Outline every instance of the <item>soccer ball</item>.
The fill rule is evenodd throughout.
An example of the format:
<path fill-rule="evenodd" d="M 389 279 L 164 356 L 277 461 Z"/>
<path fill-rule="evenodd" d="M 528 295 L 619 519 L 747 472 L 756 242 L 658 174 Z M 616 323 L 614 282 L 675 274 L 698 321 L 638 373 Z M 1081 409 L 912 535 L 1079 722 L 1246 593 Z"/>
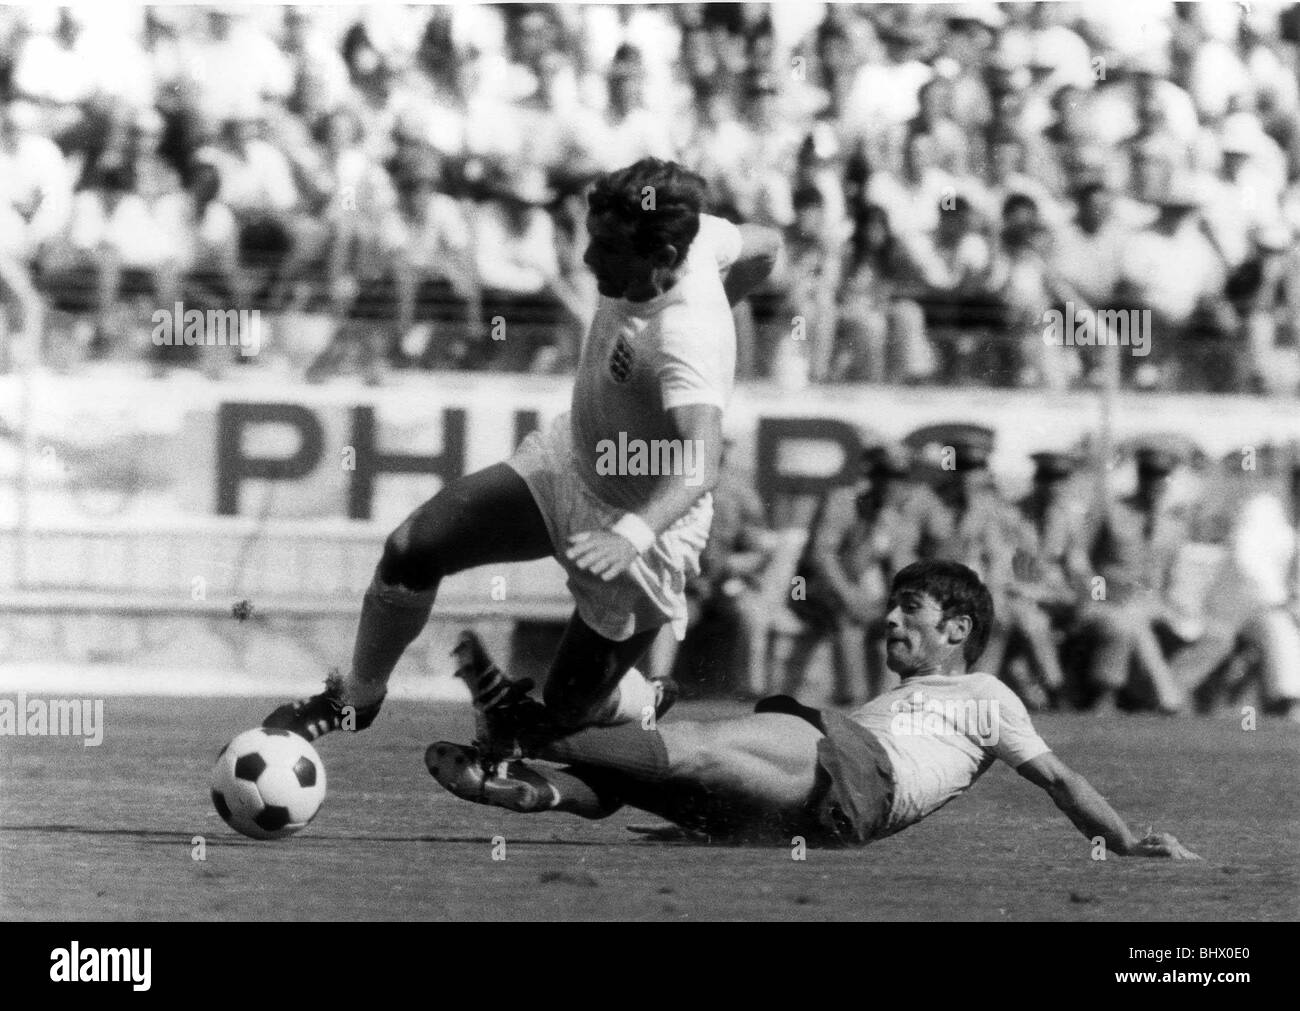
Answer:
<path fill-rule="evenodd" d="M 216 810 L 229 825 L 246 836 L 265 840 L 285 838 L 305 827 L 316 815 L 325 796 L 326 778 L 324 766 L 312 745 L 302 737 L 282 729 L 256 728 L 240 734 L 222 749 L 216 761 L 211 784 L 211 797 Z"/>

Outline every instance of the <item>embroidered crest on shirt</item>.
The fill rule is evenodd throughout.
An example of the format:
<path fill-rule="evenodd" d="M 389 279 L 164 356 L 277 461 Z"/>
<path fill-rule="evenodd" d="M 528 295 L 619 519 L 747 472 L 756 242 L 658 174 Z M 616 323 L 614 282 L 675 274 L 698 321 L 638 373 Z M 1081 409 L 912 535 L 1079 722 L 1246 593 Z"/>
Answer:
<path fill-rule="evenodd" d="M 621 334 L 616 340 L 609 358 L 609 369 L 611 377 L 618 383 L 623 383 L 627 381 L 631 374 L 634 358 L 633 351 Z"/>

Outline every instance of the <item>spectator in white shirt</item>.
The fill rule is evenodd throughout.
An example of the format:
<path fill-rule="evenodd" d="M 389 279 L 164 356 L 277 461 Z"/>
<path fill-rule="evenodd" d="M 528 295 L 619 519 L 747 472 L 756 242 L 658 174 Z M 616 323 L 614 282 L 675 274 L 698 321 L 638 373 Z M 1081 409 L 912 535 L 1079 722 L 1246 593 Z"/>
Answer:
<path fill-rule="evenodd" d="M 186 187 L 159 200 L 154 212 L 159 230 L 170 243 L 168 257 L 174 269 L 184 277 L 201 279 L 195 284 L 212 285 L 215 281 L 233 298 L 241 287 L 238 281 L 239 232 L 235 214 L 220 198 L 220 180 L 216 169 L 211 164 L 199 163 L 192 171 Z"/>
<path fill-rule="evenodd" d="M 558 272 L 553 228 L 548 213 L 539 205 L 544 199 L 544 184 L 535 172 L 529 172 L 505 184 L 509 189 L 497 198 L 479 205 L 474 227 L 477 273 L 484 285 L 503 293 L 526 295 L 537 294 L 543 290 L 547 279 Z"/>
<path fill-rule="evenodd" d="M 1185 690 L 1191 691 L 1199 713 L 1211 713 L 1224 701 L 1239 703 L 1250 689 L 1256 689 L 1264 713 L 1300 722 L 1300 603 L 1297 598 L 1297 536 L 1280 500 L 1271 494 L 1258 494 L 1239 508 L 1227 545 L 1227 555 L 1207 594 L 1207 635 L 1174 661 L 1175 673 Z"/>
<path fill-rule="evenodd" d="M 888 213 L 895 235 L 905 242 L 922 239 L 938 227 L 941 202 L 957 195 L 956 178 L 940 169 L 936 163 L 937 154 L 932 136 L 924 133 L 913 133 L 906 137 L 903 155 L 903 170 L 901 176 L 880 170 L 872 173 L 865 193 L 867 202 L 884 208 Z"/>
<path fill-rule="evenodd" d="M 256 220 L 264 216 L 279 217 L 292 210 L 298 198 L 288 160 L 280 150 L 261 137 L 260 125 L 263 121 L 259 114 L 248 113 L 225 121 L 222 125 L 217 143 L 200 151 L 196 160 L 209 162 L 217 168 L 222 184 L 222 200 L 243 220 Z"/>
<path fill-rule="evenodd" d="M 152 210 L 147 201 L 135 191 L 133 175 L 129 167 L 106 169 L 93 187 L 81 190 L 74 197 L 68 239 L 74 250 L 89 254 L 105 254 L 121 267 L 151 270 L 159 265 L 165 252 Z"/>
<path fill-rule="evenodd" d="M 782 78 L 765 70 L 747 74 L 742 83 L 741 109 L 744 138 L 738 150 L 737 165 L 729 174 L 727 189 L 742 220 L 784 228 L 794 221 L 792 177 L 796 171 L 799 148 L 808 134 L 808 124 L 796 121 L 782 105 Z"/>
<path fill-rule="evenodd" d="M 164 121 L 151 107 L 136 114 L 127 131 L 128 158 L 134 169 L 137 191 L 152 207 L 163 197 L 178 192 L 181 188 L 180 176 L 160 150 L 164 134 Z"/>
<path fill-rule="evenodd" d="M 573 80 L 574 68 L 572 59 L 562 51 L 550 50 L 537 57 L 535 64 L 536 87 L 533 93 L 519 102 L 514 111 L 514 120 L 519 126 L 519 156 L 524 163 L 543 168 L 550 179 L 575 179 L 584 175 L 591 166 L 585 166 L 581 140 L 584 124 L 596 116 L 596 111 L 583 105 Z"/>
<path fill-rule="evenodd" d="M 477 277 L 484 290 L 484 314 L 491 326 L 484 328 L 478 345 L 474 350 L 484 364 L 503 369 L 526 369 L 535 357 L 553 344 L 555 327 L 560 317 L 560 305 L 550 290 L 551 281 L 560 274 L 554 223 L 544 207 L 552 199 L 541 171 L 534 169 L 498 166 L 488 188 L 496 197 L 478 205 L 472 229 Z M 506 326 L 504 340 L 489 333 L 499 316 Z"/>
<path fill-rule="evenodd" d="M 363 121 L 352 106 L 337 106 L 314 122 L 307 150 L 298 153 L 296 178 L 303 211 L 290 216 L 293 241 L 291 252 L 281 271 L 281 289 L 272 301 L 281 302 L 287 288 L 301 278 L 314 278 L 326 273 L 331 290 L 339 284 L 346 265 L 358 256 L 370 263 L 379 257 L 378 229 L 394 203 L 390 179 L 367 145 Z"/>
<path fill-rule="evenodd" d="M 1047 308 L 1063 305 L 1073 293 L 1060 283 L 1053 269 L 1051 253 L 1051 231 L 1043 221 L 1034 200 L 1023 192 L 1014 192 L 1006 198 L 1001 214 L 1001 227 L 992 286 L 1006 306 L 1008 353 L 1005 360 L 1014 373 L 1017 386 L 1041 386 L 1055 390 L 1065 389 L 1081 371 L 1079 356 L 1072 351 L 1046 345 L 1042 338 L 1044 313 Z"/>
<path fill-rule="evenodd" d="M 877 205 L 868 205 L 859 212 L 850 241 L 844 281 L 841 287 L 839 331 L 853 356 L 849 378 L 871 382 L 895 382 L 914 383 L 927 379 L 934 370 L 934 354 L 927 335 L 924 314 L 915 297 L 919 290 L 917 269 L 891 231 L 888 213 Z"/>
<path fill-rule="evenodd" d="M 203 35 L 184 42 L 184 72 L 198 113 L 206 122 L 216 124 L 259 108 L 264 98 L 283 100 L 291 94 L 294 82 L 294 64 L 287 54 L 250 19 L 228 8 L 214 7 L 206 10 Z"/>
<path fill-rule="evenodd" d="M 1052 258 L 1052 271 L 1077 294 L 1077 302 L 1096 308 L 1111 307 L 1116 299 L 1124 255 L 1132 235 L 1132 229 L 1119 220 L 1115 212 L 1115 194 L 1104 174 L 1099 172 L 1079 179 L 1073 191 L 1076 211 L 1073 221 L 1062 228 L 1057 235 Z"/>
<path fill-rule="evenodd" d="M 31 130 L 36 111 L 24 103 L 0 102 L 0 251 L 27 263 L 37 258 L 42 248 L 61 233 L 71 212 L 72 181 L 69 168 L 61 151 L 51 140 Z"/>
<path fill-rule="evenodd" d="M 383 242 L 395 289 L 397 331 L 405 337 L 418 323 L 431 328 L 423 347 L 412 350 L 422 368 L 451 367 L 465 362 L 468 346 L 464 336 L 475 332 L 481 324 L 482 291 L 477 277 L 469 225 L 460 203 L 447 193 L 439 192 L 438 159 L 432 150 L 410 149 L 394 162 L 394 179 L 397 202 L 384 227 Z"/>
<path fill-rule="evenodd" d="M 977 349 L 967 335 L 976 327 L 1001 329 L 1002 308 L 992 297 L 993 248 L 986 231 L 987 226 L 970 199 L 960 193 L 942 198 L 936 228 L 930 233 L 898 235 L 909 261 L 915 265 L 920 282 L 920 297 L 926 311 L 926 321 L 935 342 L 947 349 L 947 367 L 961 372 L 965 367 L 965 359 Z"/>
<path fill-rule="evenodd" d="M 233 210 L 240 227 L 241 263 L 258 274 L 257 288 L 273 287 L 294 247 L 298 194 L 288 160 L 281 151 L 260 137 L 260 119 L 251 115 L 225 121 L 216 145 L 199 150 L 194 160 L 214 165 L 221 181 L 221 201 Z"/>
<path fill-rule="evenodd" d="M 1063 205 L 1054 198 L 1042 181 L 1026 173 L 1026 146 L 1022 137 L 1010 129 L 994 127 L 987 136 L 987 158 L 982 191 L 979 195 L 982 202 L 981 210 L 987 219 L 996 220 L 1001 217 L 1007 199 L 1016 195 L 1028 197 L 1035 205 L 1044 225 L 1054 229 L 1064 224 L 1069 217 Z"/>
<path fill-rule="evenodd" d="M 689 115 L 681 124 L 680 147 L 684 164 L 710 182 L 712 188 L 728 189 L 730 180 L 741 175 L 744 149 L 750 137 L 736 117 L 730 93 L 711 78 L 701 78 L 692 87 L 693 97 Z"/>
<path fill-rule="evenodd" d="M 157 270 L 160 281 L 159 305 L 182 301 L 188 308 L 225 310 L 249 308 L 249 284 L 239 265 L 239 229 L 234 213 L 219 199 L 220 181 L 214 166 L 200 162 L 191 171 L 185 188 L 158 199 L 153 215 L 166 252 Z M 219 376 L 224 359 L 235 355 L 229 348 L 195 348 L 179 345 L 151 347 L 151 354 L 157 365 L 193 363 L 201 359 L 207 375 Z"/>
<path fill-rule="evenodd" d="M 309 72 L 318 91 L 318 102 L 325 108 L 333 108 L 350 97 L 351 89 L 348 72 L 340 51 L 320 25 L 314 21 L 309 10 L 298 6 L 290 5 L 283 8 L 283 23 L 280 45 L 295 77 L 299 78 Z M 288 92 L 279 92 L 286 98 Z"/>
<path fill-rule="evenodd" d="M 601 170 L 612 170 L 648 156 L 670 159 L 675 157 L 671 130 L 667 122 L 648 108 L 645 97 L 645 71 L 640 51 L 631 45 L 622 45 L 611 65 L 607 82 L 607 107 L 603 116 L 593 119 L 584 137 L 584 149 L 591 162 Z"/>
<path fill-rule="evenodd" d="M 844 126 L 850 137 L 863 137 L 875 151 L 887 149 L 889 133 L 915 117 L 920 111 L 919 89 L 933 76 L 933 69 L 916 56 L 921 39 L 912 28 L 901 26 L 879 29 L 880 44 L 875 53 L 856 73 L 844 112 Z"/>
<path fill-rule="evenodd" d="M 1138 133 L 1142 117 L 1158 116 L 1165 128 L 1179 144 L 1192 145 L 1200 127 L 1195 105 L 1190 96 L 1169 78 L 1168 58 L 1157 51 L 1150 51 L 1110 67 L 1097 92 L 1096 100 L 1090 107 L 1092 127 L 1101 139 L 1110 143 L 1120 143 Z"/>
<path fill-rule="evenodd" d="M 1026 170 L 1055 193 L 1062 194 L 1067 192 L 1072 181 L 1088 157 L 1085 153 L 1097 150 L 1096 140 L 1090 130 L 1087 108 L 1092 99 L 1088 92 L 1074 85 L 1064 85 L 1053 94 L 1050 106 L 1055 118 L 1042 132 L 1043 143 L 1035 151 L 1027 152 Z"/>
<path fill-rule="evenodd" d="M 833 6 L 824 20 L 812 34 L 807 47 L 811 50 L 811 73 L 816 75 L 817 86 L 821 92 L 821 111 L 835 122 L 845 141 L 856 144 L 861 138 L 845 119 L 845 115 L 852 107 L 855 78 L 861 65 L 849 30 L 832 17 Z"/>
<path fill-rule="evenodd" d="M 779 272 L 772 279 L 772 286 L 784 296 L 783 318 L 799 320 L 799 328 L 794 339 L 802 342 L 798 347 L 806 356 L 809 377 L 814 383 L 841 380 L 848 367 L 836 354 L 837 296 L 843 270 L 844 243 L 842 234 L 833 234 L 827 223 L 827 209 L 822 192 L 816 186 L 806 185 L 794 194 L 795 222 L 787 229 L 785 250 Z"/>
<path fill-rule="evenodd" d="M 918 97 L 918 114 L 896 132 L 899 138 L 895 143 L 901 159 L 902 137 L 909 133 L 926 133 L 934 139 L 935 163 L 938 168 L 955 176 L 969 175 L 971 163 L 970 139 L 966 133 L 952 118 L 952 82 L 945 78 L 936 76 L 927 81 L 920 89 Z"/>
<path fill-rule="evenodd" d="M 1163 321 L 1177 329 L 1187 325 L 1203 299 L 1221 297 L 1224 279 L 1223 264 L 1201 228 L 1200 197 L 1193 190 L 1191 180 L 1176 180 L 1158 201 L 1159 216 L 1150 228 L 1140 230 L 1131 237 L 1122 264 L 1122 278 L 1137 294 L 1142 305 L 1150 307 Z"/>
<path fill-rule="evenodd" d="M 29 99 L 40 108 L 45 132 L 58 132 L 75 122 L 78 107 L 95 93 L 94 67 L 104 58 L 104 54 L 94 52 L 94 40 L 86 38 L 82 21 L 71 7 L 58 9 L 54 24 L 41 24 L 34 9 L 29 11 L 29 21 L 37 21 L 14 59 L 12 87 L 16 97 Z"/>
<path fill-rule="evenodd" d="M 91 186 L 81 190 L 73 197 L 71 217 L 64 235 L 50 245 L 42 282 L 51 293 L 55 306 L 76 312 L 94 310 L 95 334 L 90 350 L 95 357 L 110 353 L 122 335 L 114 326 L 114 312 L 122 296 L 167 296 L 171 293 L 164 278 L 168 248 L 151 207 L 135 190 L 131 166 L 119 166 L 103 170 Z"/>
<path fill-rule="evenodd" d="M 1238 368 L 1226 343 L 1235 332 L 1233 316 L 1223 297 L 1226 279 L 1225 264 L 1208 236 L 1200 211 L 1202 199 L 1191 179 L 1176 175 L 1163 195 L 1157 198 L 1158 215 L 1151 227 L 1139 230 L 1132 236 L 1122 259 L 1122 303 L 1151 311 L 1151 353 L 1144 363 L 1159 370 L 1152 378 L 1165 388 L 1202 386 L 1204 382 L 1231 383 Z"/>

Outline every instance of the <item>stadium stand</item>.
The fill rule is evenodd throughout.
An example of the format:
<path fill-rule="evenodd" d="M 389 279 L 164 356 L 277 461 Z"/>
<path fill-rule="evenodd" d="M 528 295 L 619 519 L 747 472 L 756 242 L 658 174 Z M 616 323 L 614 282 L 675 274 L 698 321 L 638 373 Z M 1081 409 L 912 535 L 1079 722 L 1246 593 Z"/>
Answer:
<path fill-rule="evenodd" d="M 277 316 L 310 311 L 329 319 L 333 333 L 306 370 L 314 380 L 354 367 L 376 382 L 404 367 L 563 372 L 572 362 L 592 290 L 581 264 L 583 187 L 594 173 L 648 154 L 679 159 L 709 178 L 719 213 L 788 230 L 788 268 L 754 302 L 740 357 L 743 375 L 817 382 L 871 381 L 1061 387 L 1098 381 L 1093 360 L 1042 354 L 1043 307 L 1150 308 L 1156 333 L 1152 354 L 1129 363 L 1122 381 L 1137 388 L 1294 392 L 1300 379 L 1295 332 L 1300 156 L 1294 15 L 1276 2 L 1222 14 L 1215 5 L 1169 4 L 1137 15 L 1120 3 L 973 5 L 671 5 L 634 8 L 516 4 L 463 8 L 141 8 L 121 19 L 90 5 L 0 12 L 0 252 L 25 266 L 51 306 L 47 357 L 69 368 L 90 358 L 147 358 L 162 370 L 214 356 L 149 345 L 150 305 L 237 305 Z M 812 339 L 793 348 L 783 337 L 794 315 L 808 320 Z M 496 319 L 518 326 L 522 340 L 491 342 Z M 265 355 L 288 355 L 289 336 Z"/>

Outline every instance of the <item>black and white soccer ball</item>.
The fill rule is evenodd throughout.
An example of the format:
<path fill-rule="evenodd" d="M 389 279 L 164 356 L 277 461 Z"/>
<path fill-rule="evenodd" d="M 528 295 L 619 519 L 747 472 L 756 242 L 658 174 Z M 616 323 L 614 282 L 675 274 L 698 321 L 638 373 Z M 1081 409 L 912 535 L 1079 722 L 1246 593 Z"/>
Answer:
<path fill-rule="evenodd" d="M 304 828 L 317 814 L 325 796 L 326 778 L 324 766 L 312 745 L 301 736 L 282 729 L 256 728 L 239 734 L 223 748 L 216 761 L 211 784 L 211 796 L 217 811 L 230 826 L 246 836 L 265 840 L 285 838 Z"/>

